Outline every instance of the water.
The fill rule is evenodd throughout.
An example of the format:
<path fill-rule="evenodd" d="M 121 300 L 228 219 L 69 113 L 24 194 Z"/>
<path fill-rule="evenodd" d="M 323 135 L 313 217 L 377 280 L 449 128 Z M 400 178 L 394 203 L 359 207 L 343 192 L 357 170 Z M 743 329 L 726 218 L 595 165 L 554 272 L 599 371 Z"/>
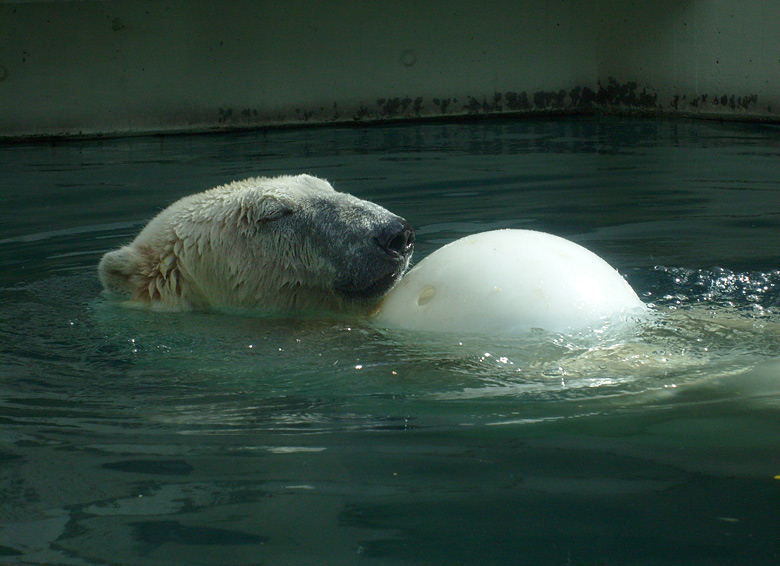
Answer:
<path fill-rule="evenodd" d="M 484 564 L 581 565 L 780 564 L 780 299 L 780 128 L 770 125 L 590 118 L 143 138 L 0 147 L 0 491 L 0 563 L 53 565 L 278 564 Z M 105 300 L 94 271 L 101 254 L 131 239 L 150 217 L 177 197 L 237 178 L 307 171 L 404 216 L 418 228 L 417 260 L 462 235 L 506 227 L 550 231 L 586 246 L 617 267 L 655 312 L 636 334 L 593 331 L 574 336 L 540 334 L 500 340 L 383 331 L 362 320 L 275 319 L 207 313 L 181 315 L 128 311 Z"/>

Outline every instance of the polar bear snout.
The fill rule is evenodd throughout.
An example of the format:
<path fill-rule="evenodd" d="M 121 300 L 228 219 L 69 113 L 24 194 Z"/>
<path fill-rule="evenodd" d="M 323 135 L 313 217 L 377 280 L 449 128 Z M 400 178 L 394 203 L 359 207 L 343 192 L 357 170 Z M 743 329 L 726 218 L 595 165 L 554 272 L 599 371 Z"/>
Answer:
<path fill-rule="evenodd" d="M 410 224 L 404 219 L 400 217 L 396 217 L 393 221 L 382 227 L 379 234 L 375 239 L 376 244 L 384 251 L 394 258 L 401 258 L 410 257 L 413 251 L 415 236 L 414 230 Z"/>
<path fill-rule="evenodd" d="M 380 299 L 399 281 L 407 269 L 414 249 L 414 229 L 405 219 L 391 214 L 382 208 L 381 219 L 375 217 L 369 240 L 366 244 L 355 244 L 351 251 L 344 256 L 340 250 L 334 263 L 339 266 L 334 288 L 346 298 L 363 302 Z"/>

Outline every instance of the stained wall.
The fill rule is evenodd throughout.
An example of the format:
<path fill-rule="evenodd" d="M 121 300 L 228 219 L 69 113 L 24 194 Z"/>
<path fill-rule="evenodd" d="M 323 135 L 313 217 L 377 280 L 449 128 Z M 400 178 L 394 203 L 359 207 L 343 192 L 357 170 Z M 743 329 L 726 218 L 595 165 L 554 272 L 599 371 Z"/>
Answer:
<path fill-rule="evenodd" d="M 175 131 L 206 131 L 232 128 L 512 113 L 612 112 L 675 113 L 748 119 L 780 120 L 780 3 L 768 0 L 616 0 L 416 1 L 271 2 L 242 0 L 28 1 L 0 1 L 0 137 L 13 138 Z"/>

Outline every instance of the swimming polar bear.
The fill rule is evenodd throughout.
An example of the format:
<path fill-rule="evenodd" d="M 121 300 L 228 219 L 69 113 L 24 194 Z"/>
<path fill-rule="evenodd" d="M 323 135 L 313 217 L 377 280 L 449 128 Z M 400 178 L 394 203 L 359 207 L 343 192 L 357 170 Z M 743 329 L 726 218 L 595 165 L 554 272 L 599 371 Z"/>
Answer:
<path fill-rule="evenodd" d="M 127 298 L 129 304 L 161 310 L 226 309 L 277 311 L 282 310 L 329 310 L 371 313 L 377 309 L 385 294 L 398 282 L 407 269 L 413 250 L 414 232 L 409 223 L 376 204 L 334 190 L 327 181 L 307 175 L 253 178 L 226 184 L 176 201 L 148 223 L 131 244 L 104 254 L 97 271 L 106 291 Z"/>

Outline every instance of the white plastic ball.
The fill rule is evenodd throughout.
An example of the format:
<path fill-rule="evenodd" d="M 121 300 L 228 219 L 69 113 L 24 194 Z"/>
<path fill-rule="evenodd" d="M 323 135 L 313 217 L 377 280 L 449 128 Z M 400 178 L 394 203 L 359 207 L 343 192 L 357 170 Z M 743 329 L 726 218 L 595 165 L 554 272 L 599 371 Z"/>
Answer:
<path fill-rule="evenodd" d="M 623 320 L 644 314 L 647 308 L 619 273 L 601 258 L 579 245 L 554 235 L 529 230 L 497 230 L 464 237 L 437 250 L 408 272 L 400 282 L 388 295 L 375 319 L 379 325 L 394 328 L 440 332 L 503 333 L 540 329 L 561 333 L 603 326 L 608 321 Z"/>

